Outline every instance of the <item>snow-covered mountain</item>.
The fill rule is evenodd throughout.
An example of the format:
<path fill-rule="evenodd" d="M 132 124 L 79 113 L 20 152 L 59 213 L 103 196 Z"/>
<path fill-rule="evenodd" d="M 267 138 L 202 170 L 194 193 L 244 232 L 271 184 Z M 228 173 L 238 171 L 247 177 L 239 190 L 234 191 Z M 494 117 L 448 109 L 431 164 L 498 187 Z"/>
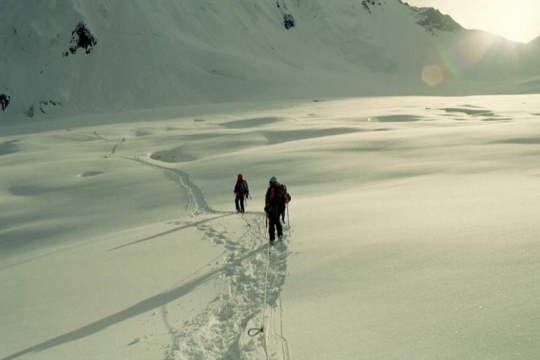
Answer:
<path fill-rule="evenodd" d="M 142 0 L 99 0 L 88 2 L 73 0 L 5 0 L 0 15 L 0 65 L 0 102 L 3 116 L 82 113 L 212 102 L 333 96 L 416 94 L 461 94 L 502 92 L 505 84 L 523 81 L 540 74 L 540 50 L 536 46 L 515 43 L 487 33 L 463 29 L 450 18 L 433 9 L 411 7 L 399 0 L 336 0 L 331 2 L 319 0 L 195 0 L 150 2 Z"/>
<path fill-rule="evenodd" d="M 529 44 L 530 44 L 540 47 L 540 36 L 538 36 L 538 37 L 532 40 Z"/>

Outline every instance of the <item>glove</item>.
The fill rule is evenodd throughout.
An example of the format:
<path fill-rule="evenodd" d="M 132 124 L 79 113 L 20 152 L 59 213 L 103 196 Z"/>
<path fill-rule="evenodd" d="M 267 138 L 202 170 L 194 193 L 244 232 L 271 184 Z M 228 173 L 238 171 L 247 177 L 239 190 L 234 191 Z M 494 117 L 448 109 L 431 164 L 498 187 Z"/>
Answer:
<path fill-rule="evenodd" d="M 271 210 L 271 206 L 270 205 L 266 205 L 264 208 L 265 213 L 266 212 L 270 212 Z"/>

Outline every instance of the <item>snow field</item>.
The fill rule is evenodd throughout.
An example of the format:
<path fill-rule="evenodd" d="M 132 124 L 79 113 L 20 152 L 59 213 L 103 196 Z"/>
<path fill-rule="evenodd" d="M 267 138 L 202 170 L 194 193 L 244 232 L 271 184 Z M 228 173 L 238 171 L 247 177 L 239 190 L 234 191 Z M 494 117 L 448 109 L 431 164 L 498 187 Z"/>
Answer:
<path fill-rule="evenodd" d="M 7 211 L 0 213 L 0 285 L 9 291 L 0 294 L 0 316 L 3 320 L 0 359 L 110 358 L 219 359 L 348 359 L 352 358 L 415 359 L 533 358 L 538 352 L 538 261 L 540 250 L 536 241 L 538 211 L 538 96 L 481 96 L 457 98 L 366 98 L 271 104 L 178 108 L 51 121 L 51 131 L 43 131 L 40 123 L 5 128 L 0 143 L 0 201 Z M 271 250 L 269 264 L 262 199 L 271 175 L 286 184 L 293 197 L 285 241 Z M 238 172 L 249 181 L 252 198 L 243 217 L 234 211 L 232 190 Z M 263 326 L 264 332 L 250 338 L 247 330 Z"/>

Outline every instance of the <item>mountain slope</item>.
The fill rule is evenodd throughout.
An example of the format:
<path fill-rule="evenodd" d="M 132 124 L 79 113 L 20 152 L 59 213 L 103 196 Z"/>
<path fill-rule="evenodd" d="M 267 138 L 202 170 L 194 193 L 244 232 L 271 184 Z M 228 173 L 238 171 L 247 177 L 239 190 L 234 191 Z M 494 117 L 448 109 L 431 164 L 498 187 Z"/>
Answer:
<path fill-rule="evenodd" d="M 280 0 L 276 2 L 261 0 L 187 0 L 183 1 L 163 0 L 158 3 L 143 1 L 98 0 L 84 3 L 74 0 L 52 0 L 24 2 L 7 0 L 0 16 L 1 43 L 6 51 L 0 54 L 0 63 L 4 71 L 0 76 L 0 91 L 8 105 L 4 113 L 23 114 L 30 117 L 43 114 L 99 112 L 193 103 L 329 96 L 480 93 L 494 90 L 492 80 L 505 81 L 527 78 L 538 74 L 540 50 L 532 46 L 516 44 L 486 34 L 456 29 L 459 25 L 449 26 L 450 20 L 431 11 L 412 8 L 398 0 L 332 1 Z M 455 82 L 464 79 L 490 82 L 464 86 Z"/>

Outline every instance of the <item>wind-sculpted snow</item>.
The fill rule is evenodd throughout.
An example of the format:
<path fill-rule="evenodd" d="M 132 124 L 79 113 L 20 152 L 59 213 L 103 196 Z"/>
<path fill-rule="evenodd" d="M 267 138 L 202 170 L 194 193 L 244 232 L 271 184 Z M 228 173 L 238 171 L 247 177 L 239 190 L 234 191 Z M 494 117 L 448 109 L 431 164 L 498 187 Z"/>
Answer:
<path fill-rule="evenodd" d="M 97 176 L 103 174 L 103 172 L 99 171 L 88 171 L 90 172 L 85 172 L 77 176 L 84 178 L 85 177 L 90 177 Z"/>
<path fill-rule="evenodd" d="M 268 144 L 271 145 L 295 141 L 314 139 L 318 138 L 334 136 L 338 136 L 344 134 L 349 134 L 363 131 L 355 128 L 354 128 L 329 128 L 331 129 L 317 130 L 312 129 L 308 130 L 282 131 L 268 131 L 264 132 L 264 137 L 268 140 Z"/>
<path fill-rule="evenodd" d="M 17 144 L 18 140 L 12 140 L 1 143 L 0 144 L 0 156 L 11 154 L 16 152 L 20 150 L 17 149 L 19 148 Z"/>
<path fill-rule="evenodd" d="M 17 185 L 8 188 L 9 193 L 15 196 L 20 196 L 24 197 L 29 196 L 29 197 L 33 196 L 37 196 L 53 191 L 53 189 L 44 187 L 39 185 Z"/>
<path fill-rule="evenodd" d="M 535 359 L 540 350 L 536 335 L 540 326 L 534 317 L 540 295 L 538 204 L 540 200 L 538 156 L 540 120 L 539 95 L 488 97 L 394 97 L 275 103 L 206 105 L 65 118 L 50 121 L 28 121 L 1 127 L 0 141 L 0 273 L 0 321 L 0 360 L 69 359 L 191 360 L 348 359 L 432 359 L 491 359 L 495 353 L 502 359 Z M 263 198 L 271 175 L 287 185 L 293 196 L 290 216 L 293 226 L 285 226 L 285 241 L 268 250 Z M 233 186 L 239 172 L 248 180 L 251 194 L 244 216 L 234 211 Z M 69 59 L 87 61 L 101 53 L 101 48 L 90 56 L 80 54 Z"/>
<path fill-rule="evenodd" d="M 258 118 L 246 119 L 231 121 L 221 124 L 223 127 L 231 129 L 238 129 L 258 127 L 262 126 L 276 123 L 280 121 L 284 121 L 285 119 L 274 117 L 261 117 L 263 118 Z"/>
<path fill-rule="evenodd" d="M 502 140 L 496 142 L 494 143 L 507 144 L 528 145 L 540 145 L 540 137 L 523 137 L 521 138 L 510 138 Z"/>
<path fill-rule="evenodd" d="M 414 115 L 408 115 L 404 114 L 402 115 L 392 115 L 378 116 L 368 119 L 368 121 L 381 122 L 414 122 L 422 120 L 422 117 Z"/>
<path fill-rule="evenodd" d="M 492 111 L 483 109 L 460 108 L 445 108 L 443 110 L 449 113 L 463 113 L 472 116 L 494 116 L 494 114 Z"/>

